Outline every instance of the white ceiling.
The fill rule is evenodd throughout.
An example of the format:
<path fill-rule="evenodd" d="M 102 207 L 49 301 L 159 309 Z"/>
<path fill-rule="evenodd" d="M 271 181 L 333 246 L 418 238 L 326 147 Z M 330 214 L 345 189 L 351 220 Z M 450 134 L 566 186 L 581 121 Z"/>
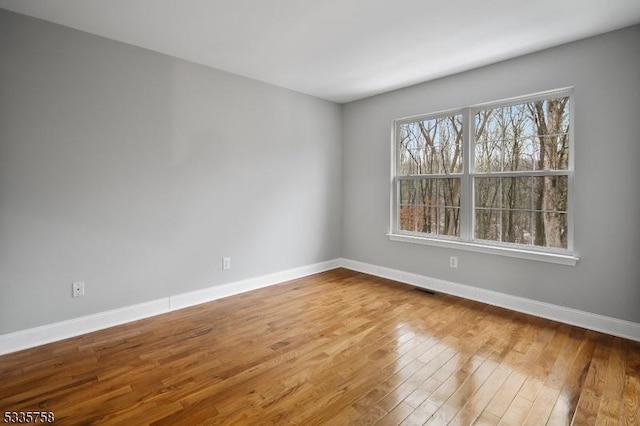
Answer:
<path fill-rule="evenodd" d="M 495 62 L 627 26 L 640 22 L 640 0 L 442 0 L 438 1 L 426 0 L 0 0 L 0 7 L 113 39 L 337 102 L 347 102 Z"/>

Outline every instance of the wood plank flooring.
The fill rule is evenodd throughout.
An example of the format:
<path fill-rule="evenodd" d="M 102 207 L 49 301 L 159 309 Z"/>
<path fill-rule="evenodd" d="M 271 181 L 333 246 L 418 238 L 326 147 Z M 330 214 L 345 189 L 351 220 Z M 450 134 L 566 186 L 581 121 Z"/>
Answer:
<path fill-rule="evenodd" d="M 325 273 L 0 357 L 0 416 L 6 411 L 53 411 L 57 424 L 180 425 L 209 424 L 321 424 L 340 425 L 363 424 L 396 425 L 446 424 L 457 425 L 548 425 L 640 424 L 640 343 L 634 342 L 442 294 L 431 295 L 404 285 L 341 268 Z"/>

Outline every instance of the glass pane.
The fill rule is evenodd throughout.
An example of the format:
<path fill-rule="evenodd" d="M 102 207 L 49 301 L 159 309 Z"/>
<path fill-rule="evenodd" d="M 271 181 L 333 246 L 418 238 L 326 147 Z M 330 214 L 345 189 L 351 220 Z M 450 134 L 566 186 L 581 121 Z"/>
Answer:
<path fill-rule="evenodd" d="M 416 195 L 415 184 L 414 180 L 407 179 L 409 180 L 399 180 L 399 192 L 398 196 L 399 204 L 403 205 L 404 204 L 416 204 Z"/>
<path fill-rule="evenodd" d="M 483 172 L 493 172 L 502 171 L 502 145 L 500 140 L 481 139 L 476 141 L 475 148 L 474 171 L 478 173 Z"/>
<path fill-rule="evenodd" d="M 399 126 L 400 142 L 398 156 L 398 171 L 399 175 L 422 174 L 446 174 L 462 172 L 462 115 L 456 115 L 402 124 Z"/>
<path fill-rule="evenodd" d="M 511 210 L 516 209 L 524 209 L 529 210 L 533 209 L 533 197 L 532 178 L 528 177 L 511 177 L 509 178 L 502 178 L 502 208 Z"/>
<path fill-rule="evenodd" d="M 438 205 L 443 206 L 460 207 L 460 189 L 461 179 L 455 178 L 444 178 L 442 179 L 438 179 Z"/>
<path fill-rule="evenodd" d="M 556 205 L 556 210 L 559 211 L 566 212 L 569 200 L 568 199 L 568 176 L 556 176 L 556 190 L 557 194 Z"/>
<path fill-rule="evenodd" d="M 497 171 L 550 170 L 567 170 L 569 160 L 569 135 L 570 109 L 568 96 L 480 111 L 475 116 L 475 137 L 474 164 L 476 172 Z"/>
<path fill-rule="evenodd" d="M 519 171 L 527 171 L 538 170 L 540 158 L 539 145 L 536 138 L 530 137 L 531 138 L 526 138 L 521 141 L 520 153 L 520 157 L 519 164 L 516 170 Z"/>
<path fill-rule="evenodd" d="M 568 198 L 568 176 L 547 176 L 543 177 L 532 177 L 532 190 L 533 209 L 545 211 L 559 211 L 564 212 L 567 210 Z"/>
<path fill-rule="evenodd" d="M 503 170 L 510 171 L 526 169 L 521 163 L 523 148 L 523 144 L 526 140 L 527 133 L 526 126 L 527 114 L 525 105 L 515 105 L 502 108 L 499 110 L 501 114 L 495 124 L 497 127 L 496 131 L 498 139 L 502 139 L 503 157 Z"/>
<path fill-rule="evenodd" d="M 537 148 L 539 152 L 544 153 L 538 162 L 537 169 L 542 170 L 565 170 L 568 168 L 569 146 L 569 130 L 570 112 L 569 97 L 555 98 L 534 102 L 527 104 L 531 121 L 530 125 L 532 129 L 531 134 L 536 136 Z"/>
<path fill-rule="evenodd" d="M 559 248 L 567 248 L 568 229 L 567 224 L 567 217 L 566 213 L 558 212 L 542 212 L 538 211 L 532 213 L 532 237 L 533 245 L 544 247 Z"/>
<path fill-rule="evenodd" d="M 433 206 L 421 205 L 423 206 L 416 206 L 416 232 L 428 233 L 437 234 L 437 208 Z"/>
<path fill-rule="evenodd" d="M 532 214 L 532 235 L 533 245 L 545 247 L 544 216 L 541 211 L 533 211 Z"/>
<path fill-rule="evenodd" d="M 547 136 L 562 133 L 566 133 L 569 131 L 570 109 L 569 97 L 562 97 L 558 98 L 550 98 L 525 104 L 528 112 L 528 127 L 530 130 L 528 133 L 540 136 Z"/>
<path fill-rule="evenodd" d="M 502 108 L 483 110 L 476 114 L 476 130 L 475 155 L 474 164 L 476 172 L 483 171 L 502 171 L 503 143 L 503 138 L 504 129 L 501 125 L 504 121 Z"/>
<path fill-rule="evenodd" d="M 568 176 L 545 176 L 536 177 L 474 178 L 475 218 L 475 238 L 500 241 L 518 244 L 557 248 L 567 248 L 567 230 L 566 215 L 568 188 Z"/>
<path fill-rule="evenodd" d="M 457 115 L 434 120 L 438 123 L 438 127 L 434 142 L 436 153 L 439 158 L 439 173 L 449 174 L 462 172 L 462 138 L 463 134 L 462 123 L 462 115 Z"/>
<path fill-rule="evenodd" d="M 399 204 L 398 217 L 398 226 L 400 230 L 412 231 L 416 230 L 416 189 L 415 181 L 410 179 L 399 180 L 398 197 Z"/>
<path fill-rule="evenodd" d="M 428 206 L 432 206 L 437 205 L 437 179 L 421 179 L 415 180 L 417 191 L 417 204 Z"/>
<path fill-rule="evenodd" d="M 459 236 L 459 220 L 460 190 L 461 178 L 425 178 L 423 179 L 405 179 L 399 181 L 399 229 L 402 230 L 435 234 Z"/>
<path fill-rule="evenodd" d="M 504 163 L 504 171 L 529 171 L 534 170 L 536 158 L 540 155 L 537 153 L 538 145 L 533 138 L 516 138 L 503 141 Z"/>
<path fill-rule="evenodd" d="M 402 176 L 420 174 L 422 166 L 422 159 L 424 155 L 424 141 L 420 136 L 414 123 L 411 123 L 399 126 L 400 138 L 398 150 L 398 175 Z"/>
<path fill-rule="evenodd" d="M 400 230 L 409 231 L 416 231 L 416 207 L 412 205 L 399 205 L 398 226 Z"/>
<path fill-rule="evenodd" d="M 451 207 L 438 207 L 438 234 L 442 235 L 455 236 L 459 236 L 459 208 Z"/>
<path fill-rule="evenodd" d="M 478 208 L 499 208 L 500 202 L 500 178 L 474 178 L 474 186 L 475 206 Z"/>
<path fill-rule="evenodd" d="M 488 209 L 476 209 L 475 214 L 475 238 L 487 240 L 500 241 L 500 221 L 501 214 L 500 210 Z"/>
<path fill-rule="evenodd" d="M 559 248 L 567 249 L 567 218 L 565 213 L 549 212 L 545 212 L 541 215 L 543 216 L 545 244 L 546 247 Z"/>
<path fill-rule="evenodd" d="M 532 212 L 528 211 L 522 211 L 502 210 L 502 241 L 507 242 L 528 245 L 533 244 L 532 233 Z"/>

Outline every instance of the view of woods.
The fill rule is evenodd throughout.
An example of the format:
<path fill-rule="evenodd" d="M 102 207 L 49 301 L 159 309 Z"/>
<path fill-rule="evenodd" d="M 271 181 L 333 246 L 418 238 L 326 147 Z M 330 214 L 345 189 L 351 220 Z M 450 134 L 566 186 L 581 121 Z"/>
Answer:
<path fill-rule="evenodd" d="M 407 177 L 399 179 L 399 229 L 440 235 L 459 236 L 460 228 L 460 191 L 462 167 L 463 124 L 461 114 L 421 121 L 407 123 L 400 126 L 400 145 L 398 163 L 398 175 Z"/>
<path fill-rule="evenodd" d="M 474 141 L 471 145 L 473 206 L 461 205 L 461 187 L 463 176 L 463 147 L 465 143 L 462 114 L 453 115 L 408 122 L 398 126 L 399 136 L 397 173 L 398 185 L 398 230 L 455 237 L 460 235 L 460 209 L 473 209 L 475 239 L 557 248 L 567 248 L 567 220 L 569 149 L 569 96 L 504 106 L 478 111 L 473 118 Z"/>

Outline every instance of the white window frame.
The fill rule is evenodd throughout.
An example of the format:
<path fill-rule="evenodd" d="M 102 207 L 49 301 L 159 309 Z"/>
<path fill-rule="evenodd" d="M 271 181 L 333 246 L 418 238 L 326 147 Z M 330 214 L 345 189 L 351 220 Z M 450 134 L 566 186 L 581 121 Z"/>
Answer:
<path fill-rule="evenodd" d="M 484 253 L 566 265 L 575 265 L 579 259 L 574 250 L 574 212 L 573 191 L 575 150 L 574 143 L 575 114 L 574 89 L 570 87 L 459 108 L 397 119 L 392 122 L 390 201 L 390 225 L 388 235 L 390 240 Z M 463 160 L 460 199 L 460 237 L 445 236 L 400 230 L 398 224 L 399 188 L 399 178 L 396 174 L 398 169 L 399 129 L 402 124 L 458 114 L 462 114 L 464 138 L 462 148 Z M 474 117 L 478 111 L 559 97 L 569 97 L 569 152 L 568 169 L 563 171 L 501 172 L 493 174 L 489 173 L 475 173 L 473 169 L 474 160 L 470 154 L 475 152 Z M 568 195 L 569 202 L 567 206 L 567 249 L 551 248 L 476 239 L 473 237 L 474 223 L 474 207 L 473 178 L 477 176 L 483 177 L 536 176 L 556 174 L 568 177 Z"/>

